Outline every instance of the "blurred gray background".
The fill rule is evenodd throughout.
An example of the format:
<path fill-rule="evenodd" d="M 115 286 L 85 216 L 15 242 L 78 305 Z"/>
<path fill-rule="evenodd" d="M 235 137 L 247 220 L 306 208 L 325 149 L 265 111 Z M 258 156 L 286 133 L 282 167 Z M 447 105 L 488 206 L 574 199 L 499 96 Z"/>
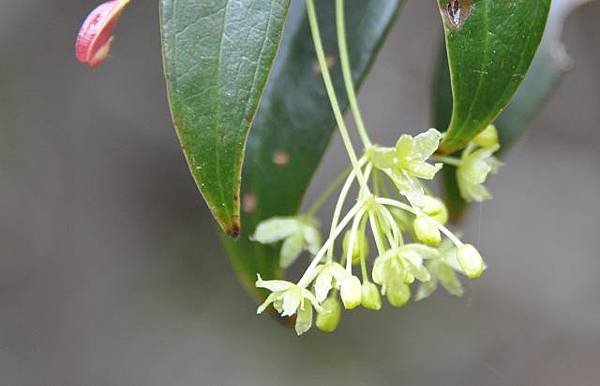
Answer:
<path fill-rule="evenodd" d="M 480 246 L 490 266 L 483 278 L 470 284 L 464 298 L 455 298 L 439 293 L 428 301 L 377 313 L 359 311 L 345 314 L 339 330 L 331 336 L 313 331 L 300 339 L 266 316 L 255 316 L 255 305 L 237 281 L 217 238 L 212 219 L 192 181 L 170 123 L 161 68 L 156 2 L 134 1 L 122 18 L 111 59 L 94 72 L 75 62 L 72 45 L 80 22 L 96 1 L 1 0 L 0 27 L 0 385 L 15 386 L 311 385 L 485 385 L 594 386 L 600 384 L 600 258 L 598 248 L 600 209 L 600 65 L 599 36 L 600 1 L 574 12 L 565 30 L 565 40 L 576 65 L 524 139 L 508 156 L 506 167 L 490 183 L 496 199 L 475 209 L 466 223 L 466 237 Z M 408 0 L 361 94 L 367 121 L 380 143 L 392 142 L 402 130 L 414 131 L 430 126 L 430 80 L 441 31 L 434 1 Z M 347 163 L 337 138 L 314 184 L 320 187 Z"/>

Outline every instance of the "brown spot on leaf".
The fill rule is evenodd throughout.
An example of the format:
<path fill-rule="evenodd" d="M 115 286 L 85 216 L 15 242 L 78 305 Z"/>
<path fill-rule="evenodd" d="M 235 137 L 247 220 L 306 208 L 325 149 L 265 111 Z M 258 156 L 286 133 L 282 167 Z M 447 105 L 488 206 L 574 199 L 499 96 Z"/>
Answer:
<path fill-rule="evenodd" d="M 234 222 L 226 231 L 226 232 L 230 237 L 234 238 L 238 238 L 240 234 L 240 226 L 239 222 Z"/>
<path fill-rule="evenodd" d="M 278 150 L 273 153 L 273 157 L 272 158 L 274 163 L 279 166 L 284 166 L 288 164 L 290 159 L 290 157 L 288 153 L 282 150 Z"/>
<path fill-rule="evenodd" d="M 325 58 L 327 67 L 331 70 L 335 65 L 337 63 L 337 59 L 335 55 L 328 53 L 330 54 L 326 54 Z M 314 60 L 312 67 L 314 73 L 317 74 L 321 74 L 321 69 L 318 60 Z"/>
<path fill-rule="evenodd" d="M 253 192 L 246 192 L 243 194 L 242 203 L 242 208 L 244 212 L 249 213 L 253 213 L 256 208 L 257 201 L 256 196 Z"/>
<path fill-rule="evenodd" d="M 443 10 L 444 13 L 451 27 L 458 29 L 462 27 L 465 22 L 471 14 L 473 4 L 473 0 L 448 0 Z"/>

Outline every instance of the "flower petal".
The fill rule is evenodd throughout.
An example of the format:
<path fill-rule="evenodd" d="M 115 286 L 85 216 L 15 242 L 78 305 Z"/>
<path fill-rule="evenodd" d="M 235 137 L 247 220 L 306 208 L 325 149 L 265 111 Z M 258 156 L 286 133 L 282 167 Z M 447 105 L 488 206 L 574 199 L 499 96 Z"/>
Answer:
<path fill-rule="evenodd" d="M 418 135 L 414 138 L 414 147 L 410 157 L 414 160 L 424 161 L 431 157 L 432 154 L 438 149 L 439 145 L 442 135 L 438 130 L 434 129 L 430 129 L 426 132 L 422 133 Z"/>
<path fill-rule="evenodd" d="M 392 148 L 375 148 L 371 156 L 372 161 L 374 166 L 379 169 L 387 169 L 392 168 L 396 164 L 397 160 L 396 150 Z"/>
<path fill-rule="evenodd" d="M 303 236 L 305 243 L 306 248 L 311 254 L 316 255 L 321 248 L 322 244 L 322 241 L 320 233 L 316 228 L 312 226 L 306 225 L 303 229 Z"/>
<path fill-rule="evenodd" d="M 422 282 L 419 286 L 419 287 L 415 296 L 415 301 L 420 301 L 425 299 L 431 296 L 435 291 L 437 289 L 438 283 L 437 279 L 433 278 L 431 280 L 426 282 Z"/>
<path fill-rule="evenodd" d="M 294 263 L 294 262 L 300 255 L 304 247 L 304 235 L 300 233 L 293 234 L 284 241 L 281 248 L 280 257 L 280 268 L 287 268 Z"/>
<path fill-rule="evenodd" d="M 410 174 L 418 178 L 430 180 L 434 178 L 436 174 L 443 166 L 440 162 L 433 165 L 422 161 L 410 161 L 406 166 L 406 170 L 410 172 Z"/>
<path fill-rule="evenodd" d="M 260 314 L 272 303 L 282 294 L 279 293 L 271 293 L 262 304 L 258 307 L 257 312 L 257 314 Z"/>
<path fill-rule="evenodd" d="M 449 266 L 445 264 L 441 264 L 438 268 L 438 278 L 442 286 L 451 294 L 457 296 L 462 296 L 464 292 L 463 287 L 454 270 Z"/>
<path fill-rule="evenodd" d="M 404 134 L 398 140 L 396 144 L 396 156 L 401 160 L 405 160 L 409 158 L 413 150 L 414 146 L 414 139 L 410 135 Z"/>
<path fill-rule="evenodd" d="M 326 266 L 319 274 L 316 279 L 314 284 L 314 288 L 316 297 L 316 299 L 320 302 L 324 301 L 333 286 L 333 276 L 330 270 Z"/>
<path fill-rule="evenodd" d="M 294 217 L 274 217 L 261 222 L 256 229 L 254 235 L 251 236 L 251 240 L 264 244 L 270 244 L 284 239 L 297 232 L 301 232 L 304 226 L 304 224 L 298 219 Z"/>
<path fill-rule="evenodd" d="M 282 307 L 283 311 L 282 316 L 290 316 L 295 314 L 303 299 L 301 289 L 295 286 L 287 290 L 283 293 L 282 298 L 283 302 Z"/>
<path fill-rule="evenodd" d="M 277 292 L 284 291 L 294 286 L 294 284 L 290 282 L 281 280 L 266 280 L 268 281 L 263 280 L 259 274 L 257 274 L 257 280 L 255 286 L 259 288 L 264 288 L 272 292 Z"/>
<path fill-rule="evenodd" d="M 413 258 L 417 257 L 425 259 L 435 259 L 440 257 L 440 253 L 438 249 L 427 246 L 423 244 L 415 243 L 410 243 L 400 247 L 398 253 L 404 257 L 409 258 L 407 257 Z"/>
<path fill-rule="evenodd" d="M 313 314 L 313 310 L 312 306 L 308 300 L 303 300 L 302 304 L 297 313 L 297 316 L 295 324 L 295 330 L 297 335 L 301 335 L 310 329 L 312 325 Z"/>

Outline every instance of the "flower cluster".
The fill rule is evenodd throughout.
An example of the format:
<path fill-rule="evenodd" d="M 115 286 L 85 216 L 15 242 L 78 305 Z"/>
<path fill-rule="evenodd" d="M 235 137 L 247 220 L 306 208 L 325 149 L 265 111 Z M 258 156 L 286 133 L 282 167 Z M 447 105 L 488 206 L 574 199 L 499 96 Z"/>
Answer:
<path fill-rule="evenodd" d="M 383 296 L 393 307 L 402 307 L 411 299 L 413 286 L 417 286 L 415 300 L 421 300 L 431 295 L 440 283 L 450 294 L 460 296 L 463 292 L 458 274 L 474 279 L 482 274 L 486 266 L 477 249 L 471 245 L 463 243 L 458 236 L 447 228 L 448 212 L 443 201 L 431 194 L 423 181 L 433 179 L 444 163 L 456 166 L 458 180 L 465 199 L 480 201 L 490 197 L 483 185 L 489 173 L 495 171 L 500 164 L 492 157 L 498 146 L 494 128 L 490 127 L 476 138 L 464 151 L 461 158 L 443 157 L 435 155 L 443 135 L 433 128 L 416 136 L 402 135 L 393 148 L 370 145 L 347 177 L 341 189 L 327 240 L 321 243 L 316 221 L 307 216 L 273 218 L 260 223 L 251 239 L 266 244 L 282 242 L 280 260 L 283 267 L 287 267 L 305 251 L 312 255 L 312 261 L 297 283 L 278 280 L 262 280 L 259 275 L 256 286 L 272 292 L 258 310 L 261 314 L 270 304 L 284 317 L 296 315 L 296 331 L 299 335 L 307 331 L 313 324 L 313 309 L 317 313 L 315 325 L 322 331 L 331 332 L 338 326 L 343 308 L 349 310 L 361 306 L 372 311 L 381 309 Z M 350 189 L 354 184 L 358 184 L 358 198 L 342 217 Z"/>

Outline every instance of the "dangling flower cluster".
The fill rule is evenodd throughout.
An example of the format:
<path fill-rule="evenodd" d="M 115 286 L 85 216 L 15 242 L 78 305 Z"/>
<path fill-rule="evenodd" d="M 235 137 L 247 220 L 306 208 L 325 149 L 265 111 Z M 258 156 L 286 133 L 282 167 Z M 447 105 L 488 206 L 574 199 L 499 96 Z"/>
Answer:
<path fill-rule="evenodd" d="M 417 283 L 416 301 L 431 295 L 440 283 L 449 293 L 459 296 L 464 292 L 457 274 L 476 279 L 487 267 L 474 245 L 462 243 L 459 237 L 447 228 L 448 212 L 443 201 L 432 195 L 424 182 L 433 179 L 446 163 L 455 166 L 461 194 L 467 201 L 481 201 L 492 197 L 483 185 L 489 174 L 496 171 L 501 164 L 491 155 L 499 149 L 496 129 L 491 126 L 474 139 L 464 150 L 461 159 L 435 155 L 444 135 L 433 128 L 416 136 L 402 135 L 394 147 L 383 147 L 372 144 L 365 129 L 353 86 L 346 44 L 343 0 L 336 0 L 336 15 L 341 66 L 352 114 L 365 149 L 360 159 L 356 154 L 343 119 L 324 54 L 313 0 L 306 0 L 308 17 L 324 82 L 342 138 L 352 165 L 351 171 L 326 190 L 325 197 L 341 185 L 337 202 L 333 214 L 328 238 L 322 243 L 313 215 L 324 199 L 317 199 L 318 204 L 301 216 L 269 219 L 258 225 L 252 239 L 265 245 L 282 241 L 280 260 L 282 267 L 290 266 L 305 250 L 312 255 L 312 260 L 297 283 L 279 280 L 263 280 L 259 275 L 256 286 L 272 292 L 256 312 L 261 313 L 271 305 L 284 317 L 296 316 L 295 328 L 298 335 L 308 331 L 313 323 L 313 311 L 317 312 L 316 327 L 325 332 L 335 331 L 340 321 L 342 309 L 350 310 L 360 306 L 372 310 L 382 309 L 382 295 L 392 306 L 401 307 L 407 304 Z M 349 193 L 355 184 L 358 189 L 356 200 L 349 200 Z M 355 202 L 342 216 L 347 201 Z M 374 248 L 368 246 L 372 240 Z"/>
<path fill-rule="evenodd" d="M 320 330 L 328 332 L 335 330 L 340 320 L 342 308 L 349 310 L 360 306 L 372 310 L 380 310 L 383 295 L 392 306 L 402 307 L 410 300 L 414 285 L 418 284 L 415 300 L 421 300 L 431 295 L 440 283 L 450 294 L 461 295 L 463 290 L 457 273 L 473 279 L 480 276 L 486 267 L 480 254 L 472 245 L 464 243 L 445 226 L 449 216 L 446 207 L 440 199 L 430 194 L 423 181 L 432 179 L 444 165 L 430 161 L 449 161 L 459 167 L 457 173 L 468 176 L 468 181 L 484 189 L 482 184 L 490 169 L 477 164 L 495 162 L 486 157 L 474 162 L 469 158 L 481 150 L 496 149 L 496 145 L 474 150 L 470 144 L 461 160 L 434 156 L 443 135 L 436 130 L 432 129 L 416 136 L 402 135 L 393 149 L 371 145 L 357 161 L 358 169 L 350 172 L 343 184 L 333 216 L 329 238 L 321 245 L 315 220 L 305 216 L 269 219 L 258 225 L 252 240 L 264 243 L 283 241 L 281 251 L 281 266 L 289 266 L 304 250 L 315 256 L 297 284 L 278 280 L 265 281 L 259 278 L 255 285 L 273 292 L 257 310 L 261 314 L 271 303 L 282 316 L 296 315 L 296 332 L 301 335 L 312 326 L 313 309 L 317 312 L 316 325 Z M 357 201 L 342 218 L 341 214 L 351 187 L 358 182 L 359 191 Z M 375 252 L 370 254 L 369 239 L 374 241 Z M 341 241 L 341 248 L 335 249 L 336 241 Z"/>

